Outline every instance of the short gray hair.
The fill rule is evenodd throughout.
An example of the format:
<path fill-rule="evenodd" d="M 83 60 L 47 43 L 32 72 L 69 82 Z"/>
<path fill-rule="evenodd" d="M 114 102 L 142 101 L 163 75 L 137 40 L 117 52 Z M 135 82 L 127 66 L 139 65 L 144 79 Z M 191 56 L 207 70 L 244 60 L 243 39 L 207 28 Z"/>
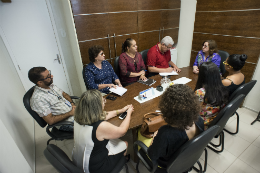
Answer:
<path fill-rule="evenodd" d="M 74 119 L 78 124 L 83 125 L 90 125 L 100 120 L 104 120 L 106 116 L 106 112 L 104 112 L 102 108 L 103 100 L 101 93 L 101 92 L 95 89 L 93 90 L 87 90 L 87 91 L 83 93 L 75 110 L 74 117 Z"/>
<path fill-rule="evenodd" d="M 161 41 L 161 43 L 164 43 L 167 47 L 169 44 L 173 45 L 174 43 L 173 39 L 169 36 L 165 36 Z"/>

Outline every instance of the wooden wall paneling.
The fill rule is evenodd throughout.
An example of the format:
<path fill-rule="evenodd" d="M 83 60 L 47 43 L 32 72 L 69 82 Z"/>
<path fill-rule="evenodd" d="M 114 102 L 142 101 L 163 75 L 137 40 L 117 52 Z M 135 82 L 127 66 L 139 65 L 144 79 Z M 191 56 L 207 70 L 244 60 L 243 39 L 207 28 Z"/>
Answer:
<path fill-rule="evenodd" d="M 247 38 L 239 37 L 232 37 L 217 35 L 206 34 L 194 33 L 193 36 L 192 50 L 198 51 L 202 49 L 202 42 L 208 39 L 212 39 L 216 41 L 218 46 L 218 49 L 226 51 L 230 54 L 246 54 L 248 57 L 247 61 L 249 62 L 256 63 L 258 62 L 259 55 L 259 51 L 260 39 Z"/>
<path fill-rule="evenodd" d="M 163 10 L 161 13 L 161 28 L 165 27 L 164 28 L 164 29 L 171 28 L 179 27 L 179 26 L 180 10 Z"/>
<path fill-rule="evenodd" d="M 256 68 L 256 64 L 247 63 L 246 62 L 244 66 L 241 70 L 241 71 L 244 75 L 245 77 L 245 81 L 246 83 L 250 81 L 252 78 Z"/>
<path fill-rule="evenodd" d="M 233 10 L 237 10 L 252 9 L 256 9 L 260 8 L 260 1 L 258 0 L 234 0 L 236 1 L 228 0 L 217 0 L 219 1 L 211 0 L 213 1 L 205 0 L 197 0 L 197 11 L 216 11 Z"/>
<path fill-rule="evenodd" d="M 138 12 L 138 24 L 139 32 L 155 30 L 159 30 L 161 26 L 161 11 L 140 11 L 142 12 Z M 158 36 L 159 38 L 159 35 Z"/>
<path fill-rule="evenodd" d="M 195 61 L 196 57 L 198 53 L 198 52 L 191 51 L 190 65 L 192 67 Z"/>
<path fill-rule="evenodd" d="M 99 38 L 107 37 L 107 35 L 110 32 L 109 27 L 108 15 L 106 14 L 98 14 L 96 15 L 86 15 L 74 16 L 74 18 L 78 40 L 81 41 Z"/>
<path fill-rule="evenodd" d="M 166 36 L 168 36 L 172 37 L 172 38 L 174 42 L 174 44 L 178 43 L 178 33 L 179 29 L 177 28 L 175 29 L 171 29 L 165 30 L 163 31 L 165 32 L 161 31 L 163 34 L 162 36 L 161 34 L 161 39 Z"/>
<path fill-rule="evenodd" d="M 88 49 L 92 46 L 96 45 L 100 45 L 103 46 L 106 59 L 109 59 L 109 52 L 108 43 L 108 39 L 101 39 L 99 40 L 95 40 L 91 41 L 81 42 L 79 44 L 81 55 L 83 65 L 84 64 L 88 64 L 90 62 L 89 60 Z"/>
<path fill-rule="evenodd" d="M 181 2 L 181 0 L 164 0 L 162 1 L 161 2 L 161 9 L 173 9 L 180 8 Z"/>
<path fill-rule="evenodd" d="M 137 12 L 126 12 L 122 13 L 116 13 L 108 14 L 109 16 L 109 24 L 108 24 L 110 27 L 110 35 L 113 35 L 114 33 L 117 35 L 133 33 L 137 33 L 138 32 L 137 23 Z"/>
<path fill-rule="evenodd" d="M 137 1 L 121 0 L 109 0 L 108 5 L 107 3 L 107 8 L 108 12 L 126 11 L 136 11 L 137 9 Z"/>
<path fill-rule="evenodd" d="M 71 2 L 72 10 L 74 15 L 80 14 L 97 13 L 107 12 L 107 8 L 108 2 L 107 0 L 94 0 L 96 1 L 90 0 L 70 0 Z"/>
<path fill-rule="evenodd" d="M 158 39 L 159 31 L 153 31 L 155 32 L 139 33 L 139 44 L 138 42 L 139 47 L 138 50 L 139 52 L 143 50 L 149 49 L 155 45 L 159 42 Z"/>
<path fill-rule="evenodd" d="M 150 10 L 161 9 L 161 1 L 155 0 L 137 0 L 138 2 L 138 10 Z"/>
<path fill-rule="evenodd" d="M 210 33 L 228 35 L 238 36 L 255 37 L 260 37 L 260 10 L 255 10 L 251 11 L 243 11 L 221 12 L 197 12 L 196 14 L 195 21 L 194 32 L 199 32 Z"/>

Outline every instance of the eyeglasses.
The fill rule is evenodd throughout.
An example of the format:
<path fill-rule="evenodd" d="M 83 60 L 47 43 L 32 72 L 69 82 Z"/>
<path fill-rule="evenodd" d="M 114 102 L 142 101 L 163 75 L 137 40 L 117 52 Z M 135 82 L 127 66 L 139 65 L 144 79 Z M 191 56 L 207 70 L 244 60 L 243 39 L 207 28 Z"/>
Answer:
<path fill-rule="evenodd" d="M 234 68 L 230 65 L 225 61 L 223 61 L 223 64 L 228 66 L 232 68 Z"/>
<path fill-rule="evenodd" d="M 173 47 L 169 47 L 164 44 L 164 45 L 167 49 L 171 49 Z"/>
<path fill-rule="evenodd" d="M 51 78 L 51 70 L 49 70 L 49 73 L 46 78 L 42 79 L 38 80 L 40 81 L 43 81 L 49 78 Z"/>
<path fill-rule="evenodd" d="M 205 45 L 203 45 L 201 46 L 207 48 L 209 46 Z"/>

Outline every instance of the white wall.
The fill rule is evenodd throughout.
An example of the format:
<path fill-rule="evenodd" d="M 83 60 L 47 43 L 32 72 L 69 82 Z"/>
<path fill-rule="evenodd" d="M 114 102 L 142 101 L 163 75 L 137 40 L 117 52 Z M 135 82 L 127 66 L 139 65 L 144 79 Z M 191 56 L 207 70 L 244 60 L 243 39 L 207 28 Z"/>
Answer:
<path fill-rule="evenodd" d="M 0 38 L 0 79 L 1 83 L 0 88 L 1 95 L 0 104 L 0 108 L 1 112 L 0 116 L 0 120 L 2 124 L 0 124 L 1 138 L 0 146 L 1 150 L 0 155 L 0 172 L 7 173 L 22 172 L 26 173 L 35 171 L 35 150 L 34 127 L 34 121 L 24 107 L 23 102 L 23 95 L 25 94 L 25 90 L 22 84 L 7 50 L 1 37 Z M 0 5 L 0 13 L 2 7 Z"/>
<path fill-rule="evenodd" d="M 248 108 L 256 112 L 259 112 L 260 110 L 260 62 L 258 59 L 258 63 L 256 69 L 252 78 L 252 80 L 257 80 L 257 82 L 253 89 L 250 92 L 247 96 L 243 105 L 244 106 L 247 108 Z M 260 56 L 259 57 L 260 59 Z"/>
<path fill-rule="evenodd" d="M 177 63 L 176 65 L 180 68 L 189 66 L 192 46 L 193 35 L 195 19 L 196 7 L 197 1 L 195 0 L 181 0 L 181 5 L 180 22 L 179 26 L 178 43 L 177 48 L 178 52 L 178 56 Z"/>

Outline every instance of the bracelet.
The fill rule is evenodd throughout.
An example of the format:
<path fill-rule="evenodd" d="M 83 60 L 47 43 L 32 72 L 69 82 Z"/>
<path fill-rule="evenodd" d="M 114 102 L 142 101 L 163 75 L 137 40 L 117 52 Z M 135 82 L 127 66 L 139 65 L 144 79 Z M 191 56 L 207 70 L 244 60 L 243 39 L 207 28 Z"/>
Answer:
<path fill-rule="evenodd" d="M 141 76 L 144 76 L 144 74 L 141 74 Z"/>
<path fill-rule="evenodd" d="M 117 116 L 119 114 L 117 109 L 116 112 Z"/>

